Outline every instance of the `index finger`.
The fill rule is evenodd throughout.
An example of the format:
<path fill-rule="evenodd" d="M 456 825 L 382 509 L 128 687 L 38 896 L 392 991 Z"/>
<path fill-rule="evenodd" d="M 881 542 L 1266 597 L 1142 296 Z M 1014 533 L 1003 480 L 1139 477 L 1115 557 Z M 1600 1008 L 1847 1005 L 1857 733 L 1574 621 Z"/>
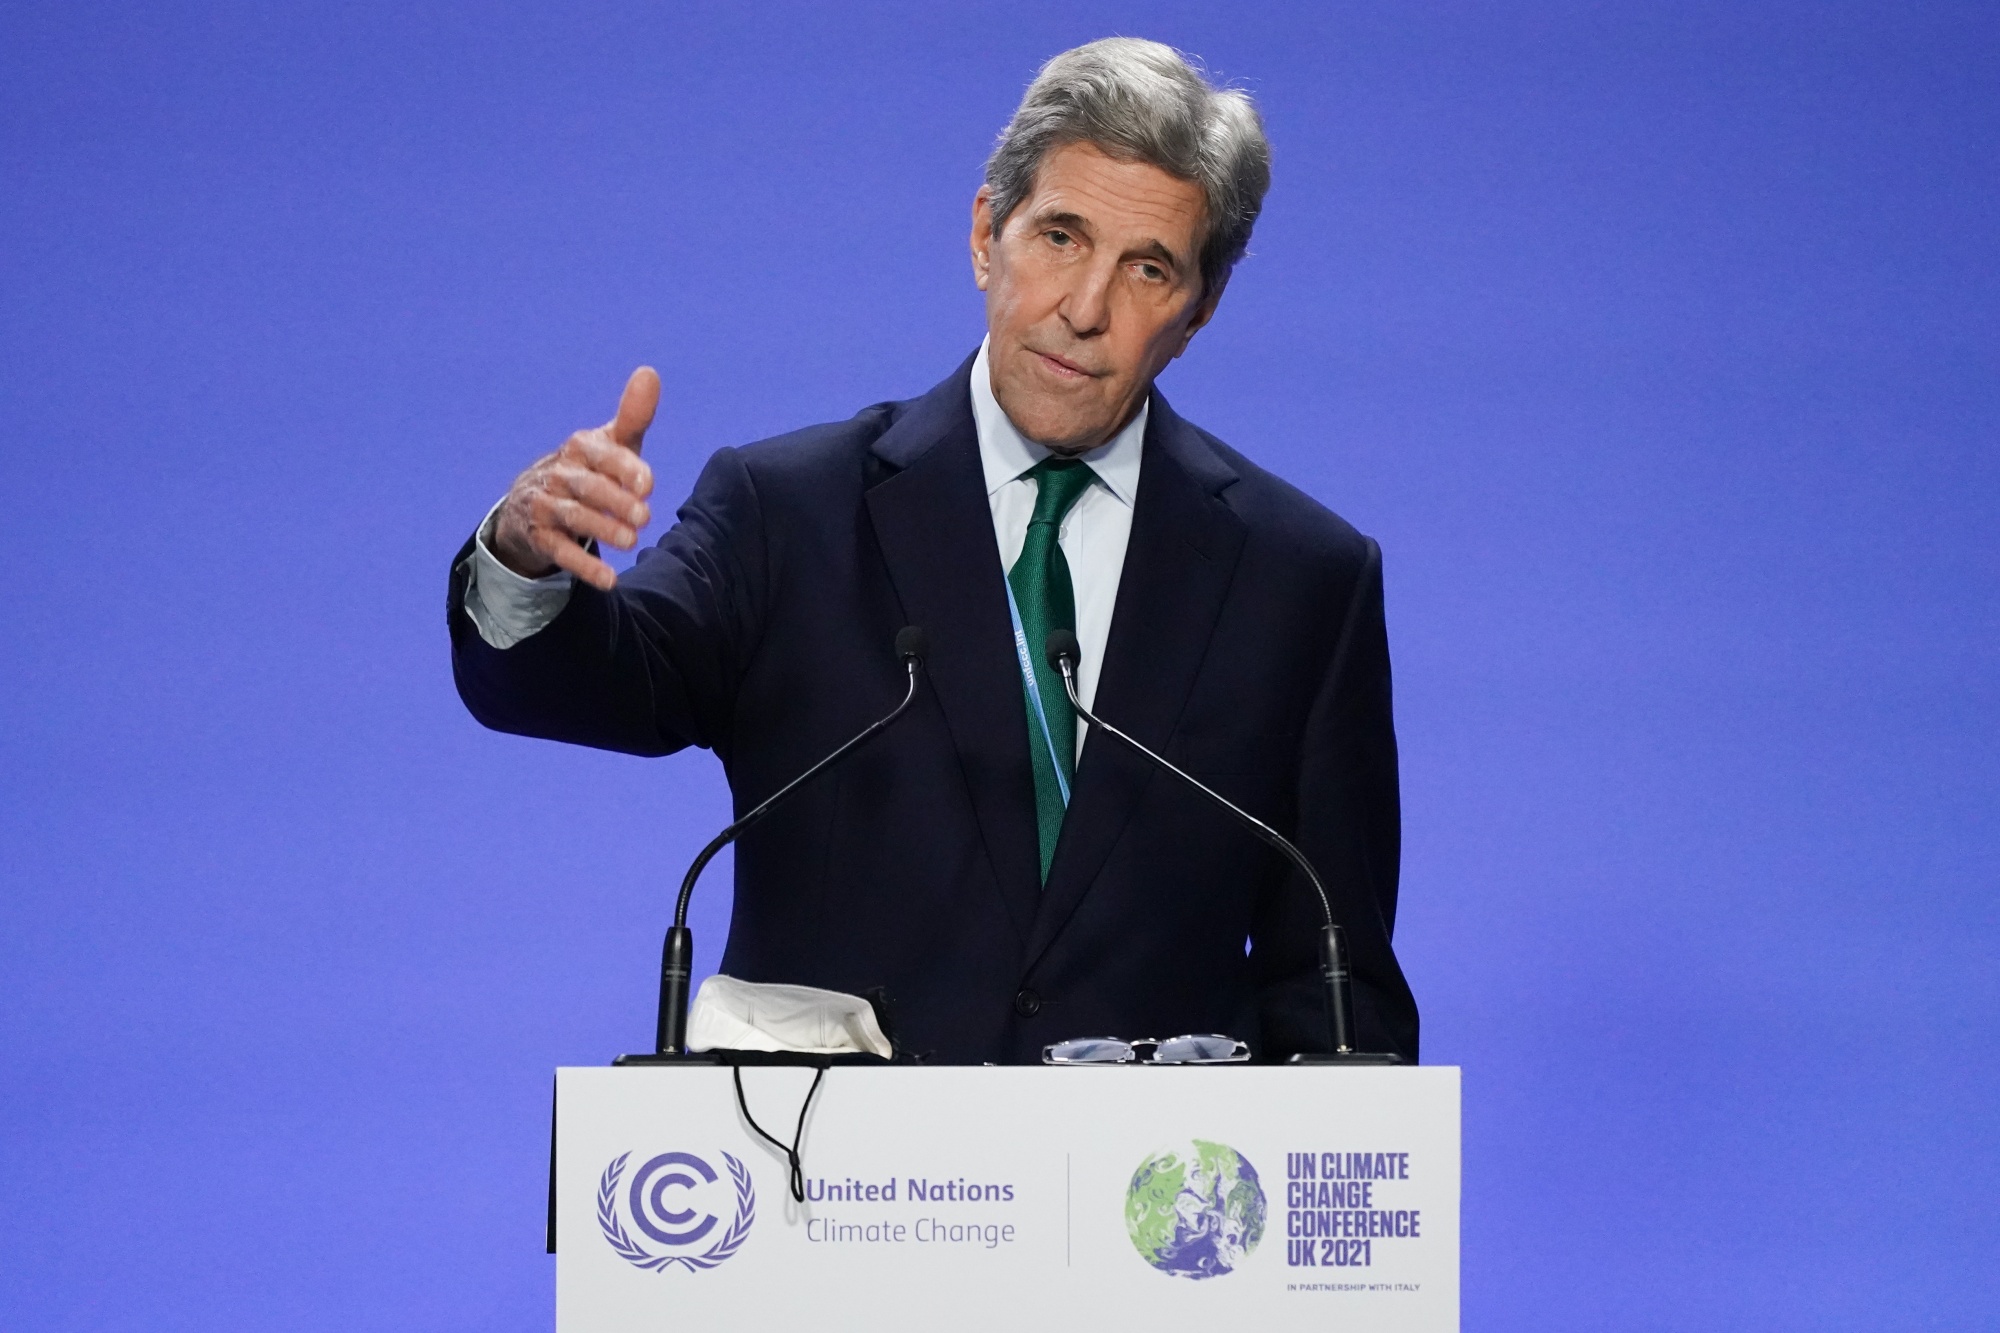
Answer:
<path fill-rule="evenodd" d="M 630 448 L 612 442 L 605 429 L 580 433 L 576 438 L 585 462 L 591 469 L 612 479 L 641 500 L 649 497 L 653 484 L 651 467 Z"/>

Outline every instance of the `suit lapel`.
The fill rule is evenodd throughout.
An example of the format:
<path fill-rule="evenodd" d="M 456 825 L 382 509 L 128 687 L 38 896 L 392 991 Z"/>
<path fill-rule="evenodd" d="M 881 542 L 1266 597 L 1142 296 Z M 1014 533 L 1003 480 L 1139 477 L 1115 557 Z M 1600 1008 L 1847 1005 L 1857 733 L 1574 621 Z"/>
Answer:
<path fill-rule="evenodd" d="M 1156 391 L 1152 399 L 1131 531 L 1093 711 L 1157 751 L 1164 751 L 1199 669 L 1228 590 L 1245 535 L 1244 524 L 1215 497 L 1236 478 L 1234 472 Z M 1043 891 L 1027 951 L 1030 968 L 1057 937 L 1093 884 L 1155 771 L 1152 766 L 1110 737 L 1088 737 L 1047 885 Z"/>
<path fill-rule="evenodd" d="M 952 377 L 913 404 L 875 443 L 871 452 L 898 470 L 866 491 L 866 506 L 890 576 L 909 623 L 924 627 L 931 643 L 925 673 L 944 713 L 962 767 L 999 893 L 1021 940 L 1029 936 L 1041 892 L 1024 701 L 968 389 L 970 359 Z"/>

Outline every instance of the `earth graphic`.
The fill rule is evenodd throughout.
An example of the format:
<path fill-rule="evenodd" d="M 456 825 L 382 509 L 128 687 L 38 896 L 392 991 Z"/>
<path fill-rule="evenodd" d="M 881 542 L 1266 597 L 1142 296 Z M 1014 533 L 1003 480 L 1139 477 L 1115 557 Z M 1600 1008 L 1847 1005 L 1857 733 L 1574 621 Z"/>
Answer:
<path fill-rule="evenodd" d="M 1153 1153 L 1137 1168 L 1127 1192 L 1125 1212 L 1129 1234 L 1142 1257 L 1163 1272 L 1198 1280 L 1228 1274 L 1260 1244 L 1266 1223 L 1267 1203 L 1256 1170 L 1244 1156 L 1226 1144 L 1195 1140 Z"/>

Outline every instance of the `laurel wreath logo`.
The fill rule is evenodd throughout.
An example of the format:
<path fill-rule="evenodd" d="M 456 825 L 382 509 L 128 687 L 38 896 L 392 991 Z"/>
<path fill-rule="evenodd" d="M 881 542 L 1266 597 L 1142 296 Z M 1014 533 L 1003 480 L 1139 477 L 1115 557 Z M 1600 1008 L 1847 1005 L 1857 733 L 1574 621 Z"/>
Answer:
<path fill-rule="evenodd" d="M 663 1272 L 678 1264 L 692 1271 L 712 1268 L 732 1257 L 743 1244 L 755 1219 L 755 1195 L 750 1173 L 740 1160 L 726 1152 L 721 1154 L 734 1184 L 736 1203 L 735 1219 L 721 1237 L 701 1255 L 653 1254 L 636 1243 L 626 1231 L 618 1215 L 616 1202 L 619 1183 L 631 1154 L 626 1152 L 611 1162 L 601 1178 L 597 1198 L 597 1219 L 608 1243 L 622 1257 L 640 1269 Z"/>

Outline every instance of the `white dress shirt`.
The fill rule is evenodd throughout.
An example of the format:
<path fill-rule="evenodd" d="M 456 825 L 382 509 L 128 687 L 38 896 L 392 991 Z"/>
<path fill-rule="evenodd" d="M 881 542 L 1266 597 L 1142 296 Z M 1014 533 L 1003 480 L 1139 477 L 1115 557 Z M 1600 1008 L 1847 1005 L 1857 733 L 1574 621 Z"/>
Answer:
<path fill-rule="evenodd" d="M 1096 479 L 1074 503 L 1059 529 L 1059 543 L 1071 572 L 1076 612 L 1076 633 L 1083 654 L 1078 671 L 1078 693 L 1087 708 L 1091 706 L 1110 630 L 1131 527 L 1150 405 L 1142 403 L 1139 412 L 1111 441 L 1082 455 Z M 1053 451 L 1024 437 L 1003 411 L 992 390 L 986 343 L 982 344 L 971 371 L 970 397 L 989 504 L 1003 571 L 1011 568 L 1021 552 L 1036 496 L 1036 484 L 1025 475 Z M 501 563 L 488 547 L 497 506 L 480 526 L 464 603 L 469 618 L 488 645 L 505 650 L 554 621 L 569 599 L 574 579 L 564 570 L 535 580 L 523 577 Z M 1078 726 L 1079 749 L 1087 728 Z"/>
<path fill-rule="evenodd" d="M 1059 543 L 1071 573 L 1076 613 L 1076 631 L 1082 655 L 1078 668 L 1078 694 L 1086 708 L 1091 708 L 1110 629 L 1134 512 L 1149 405 L 1143 402 L 1138 413 L 1111 441 L 1082 455 L 1096 479 L 1073 504 L 1059 530 Z M 971 372 L 971 398 L 987 492 L 1003 569 L 1011 569 L 1022 550 L 1038 487 L 1024 475 L 1053 451 L 1022 436 L 1002 409 L 991 388 L 986 346 L 983 342 Z M 1030 645 L 1037 671 L 1044 669 L 1041 645 Z M 1076 737 L 1080 750 L 1086 729 L 1079 724 Z"/>

